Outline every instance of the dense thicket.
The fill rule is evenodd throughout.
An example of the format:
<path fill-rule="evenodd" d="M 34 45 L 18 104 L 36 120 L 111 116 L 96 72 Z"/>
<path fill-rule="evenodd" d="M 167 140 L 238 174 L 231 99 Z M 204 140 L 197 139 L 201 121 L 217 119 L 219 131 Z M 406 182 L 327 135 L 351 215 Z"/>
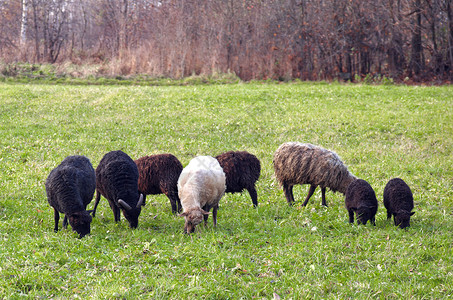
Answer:
<path fill-rule="evenodd" d="M 0 0 L 0 56 L 3 61 L 98 63 L 102 62 L 109 72 L 116 75 L 146 73 L 155 76 L 181 77 L 193 74 L 212 74 L 218 72 L 234 72 L 243 79 L 263 78 L 316 80 L 333 78 L 352 79 L 357 75 L 383 75 L 394 78 L 411 78 L 419 80 L 451 79 L 453 63 L 453 0 L 204 0 Z"/>

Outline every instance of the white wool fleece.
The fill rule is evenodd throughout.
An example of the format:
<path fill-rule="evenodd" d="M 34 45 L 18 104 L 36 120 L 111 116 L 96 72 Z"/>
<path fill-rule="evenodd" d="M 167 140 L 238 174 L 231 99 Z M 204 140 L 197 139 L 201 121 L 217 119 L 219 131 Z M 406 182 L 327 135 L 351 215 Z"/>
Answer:
<path fill-rule="evenodd" d="M 225 174 L 219 163 L 215 158 L 208 156 L 199 156 L 192 159 L 188 165 L 183 170 L 178 180 L 178 193 L 184 213 L 185 212 L 194 208 L 201 208 L 208 204 L 213 205 L 218 203 L 218 202 L 225 192 L 226 187 Z"/>

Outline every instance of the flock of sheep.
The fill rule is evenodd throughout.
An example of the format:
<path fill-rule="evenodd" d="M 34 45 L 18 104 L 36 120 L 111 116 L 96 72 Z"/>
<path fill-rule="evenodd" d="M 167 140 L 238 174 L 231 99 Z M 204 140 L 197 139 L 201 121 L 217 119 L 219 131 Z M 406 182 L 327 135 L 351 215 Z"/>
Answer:
<path fill-rule="evenodd" d="M 95 171 L 86 156 L 70 156 L 64 159 L 62 163 L 50 172 L 45 184 L 48 202 L 54 209 L 55 231 L 58 231 L 59 214 L 64 213 L 63 228 L 67 227 L 68 221 L 74 231 L 82 237 L 89 233 L 91 223 L 102 195 L 108 200 L 116 222 L 120 221 L 121 211 L 131 227 L 136 229 L 141 209 L 146 203 L 146 195 L 155 194 L 164 194 L 169 198 L 173 212 L 185 218 L 184 233 L 191 233 L 195 231 L 195 227 L 204 220 L 206 225 L 211 208 L 214 226 L 217 222 L 217 213 L 219 202 L 224 193 L 242 192 L 245 188 L 249 193 L 254 206 L 258 205 L 255 184 L 260 175 L 261 165 L 256 156 L 245 151 L 230 151 L 214 157 L 208 156 L 197 156 L 184 168 L 178 159 L 172 154 L 161 154 L 143 157 L 135 161 L 121 150 L 108 152 L 102 159 Z M 336 153 L 315 145 L 291 142 L 281 145 L 276 151 L 273 158 L 275 177 L 282 187 L 289 206 L 294 203 L 293 186 L 297 184 L 310 184 L 309 192 L 303 204 L 305 206 L 317 187 L 321 187 L 323 205 L 327 206 L 325 195 L 326 188 L 345 194 L 345 205 L 349 215 L 349 222 L 353 223 L 355 213 L 358 224 L 365 224 L 369 221 L 374 225 L 378 204 L 374 190 L 365 180 L 358 179 L 350 173 Z M 388 220 L 393 214 L 395 226 L 403 228 L 410 226 L 410 217 L 413 213 L 413 196 L 409 187 L 402 179 L 394 178 L 387 183 L 383 196 Z M 94 209 L 87 212 L 86 208 L 96 192 Z"/>

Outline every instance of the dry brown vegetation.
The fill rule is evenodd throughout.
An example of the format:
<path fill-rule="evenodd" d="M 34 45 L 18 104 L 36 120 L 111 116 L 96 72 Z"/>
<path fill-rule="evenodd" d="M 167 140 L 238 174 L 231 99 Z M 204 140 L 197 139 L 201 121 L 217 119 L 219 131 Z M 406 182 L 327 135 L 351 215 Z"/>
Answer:
<path fill-rule="evenodd" d="M 0 58 L 4 63 L 17 62 L 72 64 L 100 66 L 99 73 L 105 75 L 125 75 L 144 74 L 176 78 L 192 75 L 235 72 L 241 79 L 284 79 L 321 80 L 337 78 L 349 81 L 359 77 L 386 77 L 400 79 L 439 81 L 451 80 L 453 60 L 453 5 L 451 0 L 389 0 L 381 1 L 319 0 L 315 1 L 299 0 L 161 0 L 122 0 L 118 1 L 98 0 L 0 0 Z"/>

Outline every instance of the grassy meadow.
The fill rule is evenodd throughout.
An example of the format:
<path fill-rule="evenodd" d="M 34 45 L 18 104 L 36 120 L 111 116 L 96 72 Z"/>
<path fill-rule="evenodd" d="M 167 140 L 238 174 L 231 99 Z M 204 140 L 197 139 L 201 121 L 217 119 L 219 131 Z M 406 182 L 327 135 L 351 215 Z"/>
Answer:
<path fill-rule="evenodd" d="M 168 86 L 79 86 L 0 83 L 0 298 L 165 299 L 305 299 L 436 299 L 453 298 L 453 87 L 349 85 L 318 83 L 256 83 L 247 84 Z M 178 157 L 184 166 L 196 155 L 214 155 L 231 150 L 248 150 L 261 160 L 262 172 L 257 185 L 259 206 L 254 210 L 248 193 L 226 195 L 221 199 L 217 226 L 199 226 L 193 235 L 183 235 L 184 218 L 171 215 L 170 203 L 164 195 L 149 196 L 140 216 L 138 229 L 132 230 L 122 215 L 121 223 L 115 224 L 107 200 L 102 198 L 91 227 L 91 234 L 80 240 L 70 228 L 53 233 L 53 209 L 47 204 L 44 183 L 49 173 L 67 156 L 76 154 L 88 156 L 95 169 L 105 152 L 120 149 L 135 159 L 145 155 L 170 152 Z M 336 151 L 353 174 L 368 181 L 375 190 L 379 203 L 376 226 L 349 224 L 343 194 L 327 192 L 328 208 L 322 207 L 319 188 L 305 209 L 301 205 L 309 186 L 295 186 L 296 206 L 288 207 L 282 191 L 273 177 L 272 155 L 280 144 L 288 141 L 310 142 Z M 392 177 L 401 177 L 408 183 L 414 193 L 415 211 L 409 230 L 400 230 L 387 220 L 381 196 L 385 185 Z"/>

